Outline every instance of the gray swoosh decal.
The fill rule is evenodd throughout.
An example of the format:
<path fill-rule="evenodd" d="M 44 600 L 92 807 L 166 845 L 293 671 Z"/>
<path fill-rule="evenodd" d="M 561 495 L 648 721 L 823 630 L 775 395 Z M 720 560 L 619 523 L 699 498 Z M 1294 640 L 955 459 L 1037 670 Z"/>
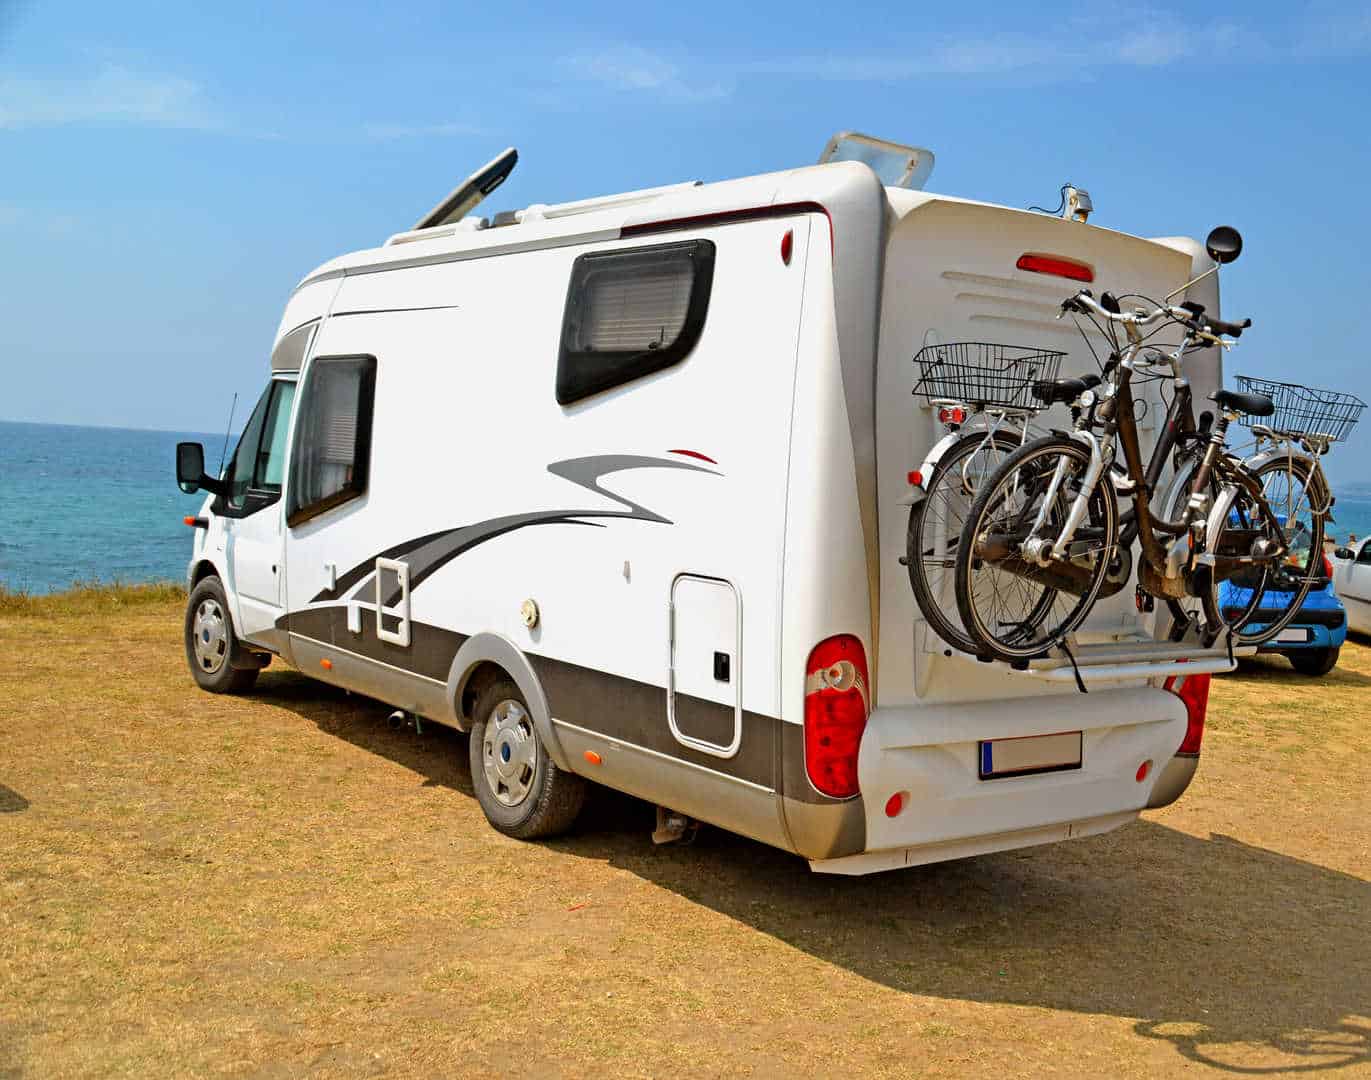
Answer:
<path fill-rule="evenodd" d="M 396 545 L 357 565 L 339 577 L 334 588 L 321 590 L 313 599 L 314 603 L 336 600 L 373 575 L 376 558 L 403 558 L 410 568 L 410 589 L 414 589 L 428 577 L 464 552 L 484 542 L 524 527 L 547 524 L 597 525 L 596 519 L 630 519 L 670 525 L 669 519 L 623 496 L 605 489 L 600 482 L 601 478 L 616 472 L 640 468 L 669 468 L 720 475 L 719 471 L 685 461 L 633 455 L 596 455 L 556 462 L 548 465 L 548 471 L 621 506 L 619 510 L 567 510 L 542 511 L 503 516 L 430 534 Z M 382 601 L 387 607 L 399 601 L 400 594 L 398 588 Z"/>

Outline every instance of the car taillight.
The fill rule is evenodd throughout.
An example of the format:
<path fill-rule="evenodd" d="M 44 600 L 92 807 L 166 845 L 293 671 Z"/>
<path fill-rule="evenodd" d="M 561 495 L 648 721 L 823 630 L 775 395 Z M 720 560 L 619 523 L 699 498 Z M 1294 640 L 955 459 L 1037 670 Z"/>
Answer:
<path fill-rule="evenodd" d="M 820 642 L 811 652 L 806 667 L 804 727 L 805 763 L 809 780 L 818 791 L 835 798 L 848 798 L 857 794 L 859 789 L 857 772 L 858 754 L 869 711 L 868 670 L 862 643 L 853 635 L 837 635 Z"/>
<path fill-rule="evenodd" d="M 1334 575 L 1334 569 L 1330 560 L 1326 554 L 1321 556 L 1323 564 L 1324 574 L 1325 577 L 1331 580 Z"/>
<path fill-rule="evenodd" d="M 1187 712 L 1187 731 L 1176 753 L 1196 755 L 1200 752 L 1204 731 L 1211 675 L 1204 673 L 1187 676 L 1170 676 L 1165 683 L 1163 688 L 1175 694 L 1185 703 Z"/>

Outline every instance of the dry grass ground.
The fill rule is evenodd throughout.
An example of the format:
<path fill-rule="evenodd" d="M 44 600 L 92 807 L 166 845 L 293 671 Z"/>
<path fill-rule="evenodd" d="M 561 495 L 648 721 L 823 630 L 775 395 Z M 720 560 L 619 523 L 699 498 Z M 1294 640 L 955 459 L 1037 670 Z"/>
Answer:
<path fill-rule="evenodd" d="M 248 700 L 198 693 L 182 666 L 179 599 L 154 591 L 0 603 L 0 695 L 7 720 L 0 748 L 0 1077 L 227 1073 L 257 1076 L 707 1074 L 1096 1075 L 1303 1070 L 1371 1073 L 1371 769 L 1367 752 L 1371 648 L 1350 645 L 1332 677 L 1310 682 L 1273 659 L 1216 683 L 1201 774 L 1185 800 L 1107 837 L 861 879 L 826 879 L 785 854 L 711 830 L 692 848 L 652 848 L 647 807 L 606 794 L 575 836 L 530 846 L 489 830 L 472 798 L 463 737 L 444 729 L 390 731 L 384 709 L 273 666 Z"/>

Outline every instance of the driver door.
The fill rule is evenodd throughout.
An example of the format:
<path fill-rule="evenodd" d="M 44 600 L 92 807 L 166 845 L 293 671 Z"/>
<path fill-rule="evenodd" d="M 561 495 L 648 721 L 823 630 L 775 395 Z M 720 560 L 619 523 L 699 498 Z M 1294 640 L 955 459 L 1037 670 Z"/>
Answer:
<path fill-rule="evenodd" d="M 242 434 L 225 478 L 230 492 L 218 500 L 213 510 L 224 520 L 231 603 L 237 608 L 237 625 L 240 636 L 279 652 L 285 633 L 277 628 L 277 620 L 284 612 L 284 544 L 281 494 L 286 464 L 286 444 L 296 387 L 294 377 L 274 378 L 259 401 Z"/>

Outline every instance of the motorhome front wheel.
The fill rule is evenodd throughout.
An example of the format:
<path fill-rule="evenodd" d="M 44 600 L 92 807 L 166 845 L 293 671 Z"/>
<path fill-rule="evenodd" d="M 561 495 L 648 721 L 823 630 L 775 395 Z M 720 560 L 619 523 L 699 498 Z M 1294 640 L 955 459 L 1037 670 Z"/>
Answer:
<path fill-rule="evenodd" d="M 197 583 L 190 593 L 185 619 L 185 643 L 187 662 L 196 681 L 201 688 L 214 693 L 245 693 L 255 684 L 261 666 L 239 645 L 232 623 L 227 599 L 219 578 L 210 574 Z"/>
<path fill-rule="evenodd" d="M 520 839 L 531 839 L 561 833 L 572 825 L 585 799 L 585 782 L 580 776 L 559 769 L 548 755 L 539 738 L 533 717 L 518 687 L 508 678 L 500 678 L 487 685 L 478 695 L 470 737 L 469 752 L 473 787 L 488 821 L 501 833 Z"/>

